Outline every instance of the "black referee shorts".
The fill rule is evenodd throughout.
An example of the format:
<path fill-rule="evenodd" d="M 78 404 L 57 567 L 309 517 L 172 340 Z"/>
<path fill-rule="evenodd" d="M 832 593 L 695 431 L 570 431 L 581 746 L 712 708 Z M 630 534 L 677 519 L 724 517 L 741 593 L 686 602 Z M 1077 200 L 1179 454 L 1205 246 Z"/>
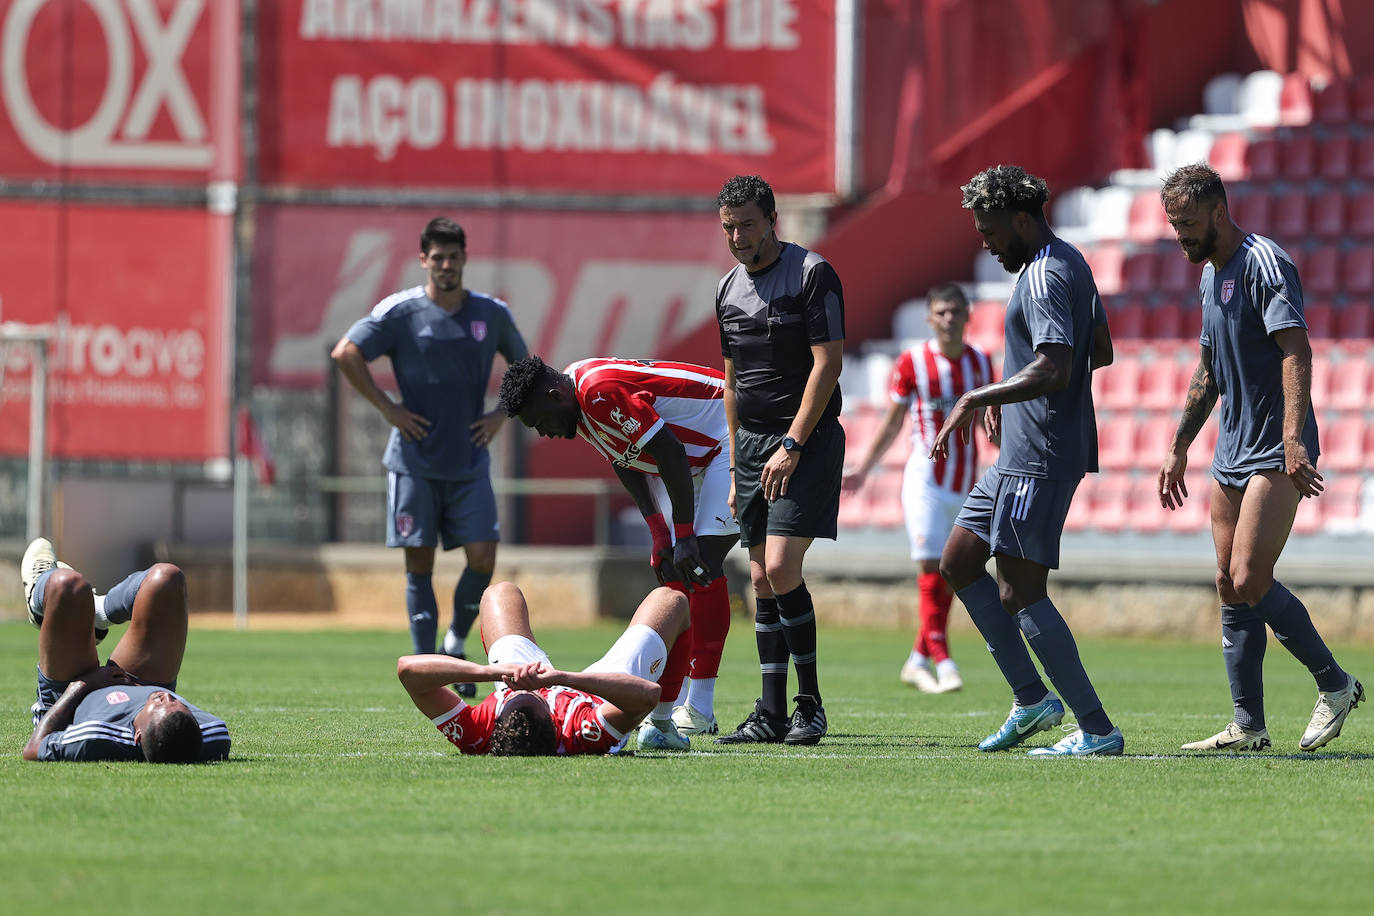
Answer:
<path fill-rule="evenodd" d="M 770 503 L 763 496 L 760 480 L 763 466 L 781 446 L 783 434 L 753 432 L 741 427 L 737 430 L 734 479 L 741 546 L 762 545 L 768 535 L 836 539 L 846 434 L 837 419 L 823 419 L 803 446 L 798 465 L 788 483 L 786 494 Z"/>

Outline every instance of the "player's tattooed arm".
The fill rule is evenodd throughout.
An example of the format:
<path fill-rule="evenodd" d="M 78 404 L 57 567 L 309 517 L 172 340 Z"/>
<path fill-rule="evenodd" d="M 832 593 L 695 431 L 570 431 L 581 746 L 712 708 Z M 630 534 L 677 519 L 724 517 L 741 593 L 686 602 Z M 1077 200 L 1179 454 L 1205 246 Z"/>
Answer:
<path fill-rule="evenodd" d="M 1211 370 L 1210 348 L 1204 347 L 1201 358 L 1193 374 L 1186 396 L 1182 416 L 1171 446 L 1174 452 L 1186 452 L 1212 412 L 1219 395 Z"/>

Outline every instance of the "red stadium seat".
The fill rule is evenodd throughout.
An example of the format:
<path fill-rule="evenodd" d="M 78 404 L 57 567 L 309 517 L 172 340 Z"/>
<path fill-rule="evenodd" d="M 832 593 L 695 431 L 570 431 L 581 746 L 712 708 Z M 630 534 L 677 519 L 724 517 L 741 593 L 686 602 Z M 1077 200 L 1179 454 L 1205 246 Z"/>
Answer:
<path fill-rule="evenodd" d="M 1341 258 L 1340 249 L 1333 245 L 1323 245 L 1305 251 L 1301 272 L 1302 284 L 1305 292 L 1327 295 L 1337 293 L 1339 285 L 1339 266 Z"/>
<path fill-rule="evenodd" d="M 1310 216 L 1311 231 L 1317 236 L 1328 239 L 1334 239 L 1346 235 L 1346 194 L 1338 190 L 1329 190 L 1316 195 L 1311 199 Z"/>
<path fill-rule="evenodd" d="M 1099 406 L 1110 409 L 1131 409 L 1135 406 L 1139 391 L 1142 366 L 1138 358 L 1119 353 L 1112 365 L 1093 373 L 1094 389 L 1094 399 Z M 1097 386 L 1100 382 L 1100 399 Z"/>
<path fill-rule="evenodd" d="M 1157 471 L 1164 459 L 1172 442 L 1177 426 L 1176 420 L 1171 413 L 1160 411 L 1151 414 L 1136 424 L 1134 443 L 1135 454 L 1132 463 L 1135 467 L 1144 470 Z M 1182 397 L 1178 405 L 1182 407 Z"/>
<path fill-rule="evenodd" d="M 1313 118 L 1314 109 L 1312 88 L 1307 77 L 1303 73 L 1291 72 L 1284 75 L 1279 97 L 1280 124 L 1291 126 L 1303 126 L 1309 124 Z"/>
<path fill-rule="evenodd" d="M 1336 310 L 1335 336 L 1341 340 L 1352 341 L 1369 340 L 1374 337 L 1374 305 L 1364 300 L 1351 300 Z"/>
<path fill-rule="evenodd" d="M 1324 492 L 1316 500 L 1303 500 L 1300 510 L 1309 503 L 1315 503 L 1315 507 L 1320 510 L 1322 530 L 1338 533 L 1359 530 L 1362 511 L 1362 496 L 1365 479 L 1360 473 L 1333 475 L 1324 481 Z"/>
<path fill-rule="evenodd" d="M 879 467 L 902 471 L 911 455 L 912 451 L 912 440 L 909 428 L 909 419 L 902 430 L 880 459 Z M 877 425 L 881 426 L 881 422 Z"/>
<path fill-rule="evenodd" d="M 1140 298 L 1124 299 L 1118 298 L 1108 307 L 1109 325 L 1112 337 L 1124 339 L 1140 339 L 1148 336 L 1146 319 L 1148 307 Z"/>
<path fill-rule="evenodd" d="M 1138 406 L 1145 409 L 1172 409 L 1181 408 L 1183 401 L 1183 394 L 1188 381 L 1180 364 L 1171 358 L 1162 358 L 1147 365 L 1141 377 Z"/>
<path fill-rule="evenodd" d="M 1120 245 L 1112 243 L 1101 243 L 1085 247 L 1081 251 L 1088 263 L 1099 291 L 1103 295 L 1113 295 L 1123 291 L 1122 279 L 1124 256 Z"/>
<path fill-rule="evenodd" d="M 1256 182 L 1274 181 L 1279 175 L 1279 143 L 1272 135 L 1261 138 L 1251 140 L 1246 150 L 1246 163 L 1250 180 Z"/>
<path fill-rule="evenodd" d="M 1316 499 L 1302 499 L 1298 505 L 1291 531 L 1292 535 L 1304 537 L 1313 535 L 1321 531 L 1323 526 L 1322 511 L 1324 507 L 1322 503 L 1323 496 Z"/>
<path fill-rule="evenodd" d="M 904 526 L 903 508 L 901 502 L 901 472 L 880 468 L 874 472 L 872 484 L 874 491 L 870 511 L 870 524 L 881 529 L 896 529 Z"/>
<path fill-rule="evenodd" d="M 1129 412 L 1109 413 L 1104 412 L 1097 417 L 1098 433 L 1099 464 L 1105 470 L 1124 470 L 1130 468 L 1134 462 L 1135 446 L 1135 426 L 1133 418 Z"/>
<path fill-rule="evenodd" d="M 1235 220 L 1244 230 L 1266 234 L 1272 230 L 1274 219 L 1274 203 L 1272 195 L 1263 190 L 1252 189 L 1229 195 L 1231 211 Z"/>
<path fill-rule="evenodd" d="M 1210 419 L 1203 427 L 1190 445 L 1187 454 L 1189 468 L 1194 472 L 1201 471 L 1205 473 L 1213 459 L 1219 432 L 1218 420 L 1214 417 Z"/>
<path fill-rule="evenodd" d="M 1357 78 L 1354 83 L 1351 113 L 1354 119 L 1367 125 L 1374 125 L 1374 75 L 1365 75 Z"/>
<path fill-rule="evenodd" d="M 1202 267 L 1189 262 L 1178 245 L 1171 245 L 1161 251 L 1159 286 L 1162 292 L 1180 294 L 1180 298 L 1195 299 L 1198 293 Z"/>
<path fill-rule="evenodd" d="M 1356 145 L 1354 170 L 1356 177 L 1367 181 L 1374 180 L 1374 132 L 1360 137 Z"/>
<path fill-rule="evenodd" d="M 1322 124 L 1333 125 L 1343 125 L 1349 122 L 1351 117 L 1350 104 L 1350 83 L 1342 79 L 1334 79 L 1323 88 L 1313 94 L 1314 121 Z"/>
<path fill-rule="evenodd" d="M 1348 206 L 1347 232 L 1354 241 L 1367 244 L 1374 241 L 1374 190 L 1367 190 L 1350 196 Z"/>
<path fill-rule="evenodd" d="M 1188 533 L 1204 531 L 1210 529 L 1210 488 L 1208 470 L 1209 464 L 1205 463 L 1200 466 L 1190 465 L 1190 471 L 1186 476 L 1194 481 L 1194 486 L 1189 488 L 1189 495 L 1183 499 L 1182 506 L 1173 510 L 1166 509 L 1156 501 L 1155 505 L 1162 514 L 1164 529 L 1176 533 Z"/>
<path fill-rule="evenodd" d="M 1367 246 L 1361 246 L 1347 250 L 1343 258 L 1342 285 L 1343 291 L 1353 295 L 1374 293 L 1374 249 Z"/>
<path fill-rule="evenodd" d="M 1157 489 L 1157 468 L 1151 473 L 1142 473 L 1133 477 L 1130 483 L 1127 498 L 1127 528 L 1142 533 L 1154 533 L 1163 529 L 1170 520 L 1168 511 L 1161 505 Z"/>
<path fill-rule="evenodd" d="M 1293 247 L 1303 242 L 1308 234 L 1309 220 L 1309 198 L 1305 192 L 1298 190 L 1289 190 L 1278 197 L 1275 204 L 1273 232 L 1282 246 Z"/>
<path fill-rule="evenodd" d="M 1110 533 L 1120 531 L 1127 525 L 1127 501 L 1129 493 L 1130 481 L 1129 475 L 1124 472 L 1097 474 L 1097 479 L 1089 495 L 1090 525 L 1092 529 Z"/>
<path fill-rule="evenodd" d="M 1006 304 L 995 300 L 980 300 L 972 304 L 966 332 L 970 342 L 989 351 L 1000 350 L 1003 344 Z"/>
<path fill-rule="evenodd" d="M 1319 463 L 1321 467 L 1347 471 L 1363 468 L 1367 460 L 1364 452 L 1367 435 L 1367 428 L 1361 413 L 1354 411 L 1323 412 L 1319 421 L 1322 451 Z"/>
<path fill-rule="evenodd" d="M 1244 181 L 1249 175 L 1249 168 L 1247 160 L 1249 141 L 1245 134 L 1238 132 L 1220 134 L 1215 138 L 1208 158 L 1211 165 L 1220 175 L 1224 181 L 1232 182 Z M 1160 209 L 1158 195 L 1145 191 L 1154 199 L 1155 209 Z"/>
<path fill-rule="evenodd" d="M 1123 287 L 1125 291 L 1136 293 L 1152 293 L 1158 289 L 1159 281 L 1160 254 L 1156 251 L 1148 249 L 1136 252 L 1126 258 L 1123 267 Z"/>
<path fill-rule="evenodd" d="M 1318 177 L 1331 181 L 1344 181 L 1353 175 L 1354 142 L 1348 133 L 1340 133 L 1328 137 L 1321 141 L 1318 148 L 1317 173 Z"/>
<path fill-rule="evenodd" d="M 1330 338 L 1334 336 L 1335 322 L 1335 308 L 1332 303 L 1323 300 L 1305 304 L 1304 309 L 1304 317 L 1307 323 L 1309 336 L 1313 337 Z"/>
<path fill-rule="evenodd" d="M 1329 388 L 1329 402 L 1324 406 L 1336 410 L 1363 410 L 1368 406 L 1371 396 L 1371 360 L 1362 354 L 1353 356 L 1348 356 L 1332 367 Z"/>
<path fill-rule="evenodd" d="M 842 529 L 860 529 L 866 527 L 871 513 L 871 485 L 866 482 L 865 486 L 854 492 L 842 492 L 839 507 L 837 522 L 838 527 Z"/>
<path fill-rule="evenodd" d="M 1091 526 L 1092 504 L 1095 499 L 1095 494 L 1099 475 L 1090 473 L 1084 477 L 1075 493 L 1069 512 L 1065 520 L 1065 530 L 1071 532 L 1079 532 L 1087 529 Z"/>
<path fill-rule="evenodd" d="M 1128 217 L 1128 239 L 1132 241 L 1149 242 L 1174 236 L 1158 194 L 1153 191 L 1143 191 L 1136 194 L 1132 201 Z"/>
<path fill-rule="evenodd" d="M 1188 314 L 1189 310 L 1182 302 L 1175 300 L 1156 303 L 1148 315 L 1148 336 L 1152 339 L 1183 339 L 1197 336 L 1191 333 L 1191 322 Z"/>
<path fill-rule="evenodd" d="M 1289 180 L 1302 181 L 1311 179 L 1316 174 L 1316 145 L 1311 133 L 1299 132 L 1288 137 L 1282 142 L 1280 156 L 1282 177 Z"/>

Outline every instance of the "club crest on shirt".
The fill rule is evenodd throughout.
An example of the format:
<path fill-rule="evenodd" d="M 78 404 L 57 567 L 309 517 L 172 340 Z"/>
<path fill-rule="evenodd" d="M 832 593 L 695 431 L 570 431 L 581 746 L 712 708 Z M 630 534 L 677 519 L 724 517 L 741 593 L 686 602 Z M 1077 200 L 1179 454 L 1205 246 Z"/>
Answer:
<path fill-rule="evenodd" d="M 1228 304 L 1232 297 L 1234 292 L 1235 283 L 1234 279 L 1227 279 L 1222 282 L 1220 298 L 1222 304 Z"/>
<path fill-rule="evenodd" d="M 415 520 L 413 516 L 408 514 L 398 514 L 396 517 L 396 529 L 398 536 L 403 538 L 408 537 L 415 532 Z"/>
<path fill-rule="evenodd" d="M 474 320 L 470 322 L 470 331 L 472 336 L 476 341 L 480 342 L 484 340 L 487 334 L 487 326 L 485 321 L 481 320 Z"/>
<path fill-rule="evenodd" d="M 106 695 L 107 703 L 111 705 L 116 705 L 130 701 L 130 696 L 125 692 L 116 690 L 111 692 Z"/>

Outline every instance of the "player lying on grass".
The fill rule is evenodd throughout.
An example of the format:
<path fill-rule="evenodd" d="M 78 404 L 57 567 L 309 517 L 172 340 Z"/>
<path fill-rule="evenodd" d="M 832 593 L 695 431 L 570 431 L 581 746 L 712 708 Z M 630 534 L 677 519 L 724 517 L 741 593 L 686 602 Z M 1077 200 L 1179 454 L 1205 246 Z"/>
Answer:
<path fill-rule="evenodd" d="M 506 582 L 488 587 L 481 600 L 480 629 L 489 664 L 441 655 L 410 655 L 399 659 L 396 673 L 418 709 L 431 719 L 442 734 L 464 753 L 506 756 L 537 756 L 606 753 L 618 748 L 646 715 L 661 722 L 670 721 L 672 700 L 685 672 L 689 640 L 678 640 L 688 627 L 688 600 L 682 593 L 663 587 L 654 589 L 640 604 L 625 631 L 601 659 L 579 673 L 557 670 L 535 641 L 524 596 L 516 585 Z M 446 685 L 457 682 L 496 682 L 496 690 L 477 705 L 469 705 Z"/>
<path fill-rule="evenodd" d="M 35 729 L 22 753 L 25 760 L 122 760 L 175 763 L 187 763 L 226 759 L 232 743 L 224 721 L 188 703 L 174 691 L 186 645 L 188 622 L 186 585 L 182 570 L 170 564 L 158 564 L 129 576 L 101 597 L 80 573 L 56 559 L 51 543 L 41 537 L 30 544 L 20 565 L 30 622 L 40 629 L 37 701 L 32 707 Z M 102 667 L 95 647 L 113 624 L 130 624 Z"/>

